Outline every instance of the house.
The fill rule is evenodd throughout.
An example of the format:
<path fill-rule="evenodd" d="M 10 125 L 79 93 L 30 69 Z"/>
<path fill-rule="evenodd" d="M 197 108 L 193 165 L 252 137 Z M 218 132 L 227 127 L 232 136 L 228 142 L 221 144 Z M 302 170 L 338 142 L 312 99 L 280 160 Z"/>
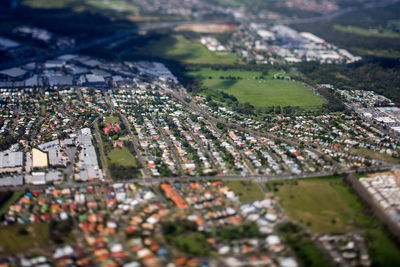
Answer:
<path fill-rule="evenodd" d="M 104 128 L 105 135 L 106 134 L 110 133 L 108 132 L 112 130 L 117 133 L 118 131 L 119 133 L 120 127 L 119 123 L 114 123 L 116 124 L 110 123 L 109 124 L 108 122 L 107 127 Z"/>

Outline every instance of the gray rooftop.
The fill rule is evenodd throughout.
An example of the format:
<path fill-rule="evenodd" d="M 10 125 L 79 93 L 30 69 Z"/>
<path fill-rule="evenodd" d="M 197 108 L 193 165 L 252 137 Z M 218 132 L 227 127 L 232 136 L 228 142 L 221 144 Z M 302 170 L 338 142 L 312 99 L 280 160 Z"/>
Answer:
<path fill-rule="evenodd" d="M 5 186 L 20 186 L 24 184 L 24 181 L 23 176 L 16 176 L 14 177 L 8 177 L 0 178 L 0 187 Z"/>
<path fill-rule="evenodd" d="M 22 76 L 26 74 L 28 72 L 20 68 L 15 67 L 13 68 L 0 71 L 1 74 L 14 78 Z"/>
<path fill-rule="evenodd" d="M 7 152 L 5 153 L 0 153 L 0 168 L 9 168 L 22 167 L 23 165 L 23 152 Z"/>

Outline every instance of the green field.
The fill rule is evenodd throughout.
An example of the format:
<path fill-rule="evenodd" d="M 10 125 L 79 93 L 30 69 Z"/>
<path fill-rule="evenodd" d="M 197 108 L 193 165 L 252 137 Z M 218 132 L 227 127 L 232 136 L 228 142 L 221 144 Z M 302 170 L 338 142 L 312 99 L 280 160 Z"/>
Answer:
<path fill-rule="evenodd" d="M 341 233 L 364 230 L 365 234 L 367 246 L 370 254 L 373 266 L 400 266 L 400 247 L 390 238 L 382 222 L 379 218 L 367 216 L 365 212 L 366 208 L 360 201 L 357 195 L 353 194 L 348 186 L 344 183 L 343 178 L 338 177 L 336 178 L 316 178 L 268 183 L 268 187 L 271 188 L 280 199 L 280 203 L 288 217 L 295 222 L 299 222 L 311 231 L 315 233 Z"/>
<path fill-rule="evenodd" d="M 88 9 L 91 7 L 93 7 L 105 10 L 113 10 L 113 11 L 137 14 L 139 11 L 138 7 L 134 5 L 132 1 L 122 0 L 114 0 L 110 1 L 98 0 L 94 0 L 82 1 L 82 2 L 74 0 L 51 0 L 53 1 L 45 0 L 24 0 L 21 4 L 35 8 L 58 9 L 72 7 L 78 10 L 82 11 L 83 8 Z M 89 5 L 86 8 L 85 5 Z"/>
<path fill-rule="evenodd" d="M 105 120 L 105 123 L 111 123 L 115 124 L 116 123 L 120 123 L 120 121 L 118 117 L 110 116 L 111 117 L 107 117 Z"/>
<path fill-rule="evenodd" d="M 392 31 L 390 30 L 385 30 L 381 31 L 365 29 L 360 27 L 350 26 L 344 26 L 336 24 L 335 23 L 334 28 L 334 29 L 343 32 L 358 35 L 370 37 L 385 38 L 400 38 L 400 34 Z"/>
<path fill-rule="evenodd" d="M 321 106 L 324 102 L 322 99 L 314 95 L 311 89 L 307 88 L 304 84 L 294 81 L 281 80 L 272 78 L 273 72 L 260 80 L 261 73 L 256 71 L 222 70 L 216 70 L 204 68 L 199 71 L 190 73 L 191 75 L 202 79 L 202 84 L 212 90 L 219 90 L 234 96 L 242 103 L 248 102 L 257 108 L 262 108 L 270 106 L 296 106 L 304 108 L 315 108 Z"/>
<path fill-rule="evenodd" d="M 280 203 L 288 216 L 295 221 L 307 225 L 310 230 L 317 233 L 341 233 L 355 231 L 359 229 L 358 225 L 368 222 L 368 217 L 361 215 L 363 207 L 358 201 L 357 196 L 350 193 L 348 188 L 344 184 L 342 178 L 334 178 L 332 179 L 314 179 L 300 180 L 295 182 L 287 182 L 281 186 L 277 186 L 276 195 L 280 198 Z"/>
<path fill-rule="evenodd" d="M 138 14 L 139 13 L 139 9 L 138 7 L 134 5 L 132 1 L 120 0 L 105 1 L 103 0 L 89 0 L 88 3 L 93 6 L 96 7 L 107 10 L 111 9 L 120 12 L 125 12 L 134 14 Z"/>
<path fill-rule="evenodd" d="M 121 148 L 115 148 L 109 152 L 107 156 L 108 156 L 110 160 L 110 163 L 120 166 L 127 167 L 135 167 L 135 169 L 138 165 L 137 159 L 125 148 L 119 149 Z"/>
<path fill-rule="evenodd" d="M 242 202 L 252 202 L 257 200 L 261 200 L 265 198 L 265 194 L 262 189 L 259 185 L 251 181 L 227 181 L 223 183 L 232 190 L 239 197 Z"/>
<path fill-rule="evenodd" d="M 5 226 L 0 228 L 0 255 L 7 255 L 21 252 L 33 248 L 44 248 L 50 245 L 49 225 L 45 223 L 38 223 L 36 224 L 27 224 L 21 225 Z"/>
<path fill-rule="evenodd" d="M 197 40 L 190 40 L 180 35 L 175 36 L 166 37 L 156 41 L 151 41 L 146 47 L 146 51 L 137 50 L 133 53 L 138 54 L 142 54 L 145 52 L 150 55 L 160 57 L 176 60 L 188 64 L 234 64 L 238 62 L 236 55 L 229 53 L 218 54 L 210 51 Z"/>

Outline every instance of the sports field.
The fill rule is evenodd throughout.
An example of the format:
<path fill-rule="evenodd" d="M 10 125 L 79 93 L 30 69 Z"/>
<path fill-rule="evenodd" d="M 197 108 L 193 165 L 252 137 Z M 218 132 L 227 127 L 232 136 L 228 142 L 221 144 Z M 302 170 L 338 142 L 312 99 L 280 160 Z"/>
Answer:
<path fill-rule="evenodd" d="M 400 248 L 389 237 L 384 229 L 384 226 L 381 220 L 375 217 L 370 217 L 365 214 L 366 207 L 363 206 L 359 199 L 344 182 L 343 178 L 339 177 L 331 178 L 315 178 L 287 181 L 276 183 L 272 182 L 267 184 L 280 199 L 280 203 L 285 212 L 292 221 L 299 222 L 306 227 L 312 232 L 317 233 L 341 233 L 357 231 L 364 231 L 366 238 L 366 242 L 372 261 L 372 266 L 400 266 Z"/>
<path fill-rule="evenodd" d="M 125 148 L 119 149 L 121 148 L 115 148 L 107 155 L 110 159 L 110 163 L 117 164 L 115 165 L 126 167 L 137 167 L 137 163 L 138 165 L 136 158 Z"/>
<path fill-rule="evenodd" d="M 236 55 L 229 53 L 222 53 L 218 54 L 210 51 L 197 40 L 190 40 L 180 35 L 176 35 L 178 36 L 173 36 L 164 38 L 150 43 L 147 47 L 146 51 L 152 55 L 176 60 L 180 61 L 187 64 L 234 64 L 238 62 Z"/>
<path fill-rule="evenodd" d="M 199 71 L 190 73 L 192 75 L 201 78 L 203 85 L 212 90 L 219 90 L 234 96 L 242 103 L 248 102 L 257 108 L 261 108 L 271 106 L 296 106 L 304 108 L 315 108 L 320 106 L 325 102 L 319 97 L 314 95 L 311 89 L 306 87 L 303 83 L 293 81 L 274 79 L 272 73 L 260 79 L 261 73 L 256 71 L 224 70 L 215 70 L 208 68 L 204 68 Z"/>

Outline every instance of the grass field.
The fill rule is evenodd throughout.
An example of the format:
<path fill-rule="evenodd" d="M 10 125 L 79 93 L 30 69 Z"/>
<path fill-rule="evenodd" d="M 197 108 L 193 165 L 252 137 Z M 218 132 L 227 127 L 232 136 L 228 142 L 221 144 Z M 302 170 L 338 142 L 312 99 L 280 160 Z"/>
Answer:
<path fill-rule="evenodd" d="M 297 181 L 297 185 L 288 181 L 282 186 L 277 187 L 276 195 L 280 198 L 280 202 L 287 215 L 295 221 L 307 225 L 310 230 L 317 233 L 341 233 L 355 231 L 359 229 L 358 225 L 368 223 L 368 218 L 361 213 L 363 207 L 358 201 L 356 196 L 350 193 L 348 188 L 344 184 L 342 178 L 335 178 L 331 179 L 315 179 L 301 180 Z"/>
<path fill-rule="evenodd" d="M 35 8 L 43 8 L 50 9 L 55 8 L 55 9 L 71 7 L 82 10 L 86 4 L 89 5 L 85 8 L 89 9 L 91 6 L 97 8 L 105 10 L 113 10 L 118 12 L 122 12 L 134 14 L 137 14 L 139 11 L 138 7 L 133 4 L 132 1 L 122 0 L 102 1 L 104 0 L 93 0 L 83 1 L 80 4 L 79 1 L 73 0 L 55 0 L 51 1 L 47 0 L 25 0 L 21 2 L 25 5 Z"/>
<path fill-rule="evenodd" d="M 45 223 L 38 223 L 36 224 L 31 224 L 17 225 L 1 227 L 0 230 L 0 255 L 7 255 L 21 252 L 27 250 L 31 248 L 42 248 L 46 247 L 50 245 L 49 225 Z"/>
<path fill-rule="evenodd" d="M 117 165 L 125 167 L 137 167 L 138 163 L 135 157 L 125 148 L 119 149 L 121 148 L 116 148 L 106 155 L 110 158 L 110 162 Z"/>
<path fill-rule="evenodd" d="M 115 124 L 116 123 L 120 123 L 120 121 L 118 117 L 110 116 L 111 117 L 107 117 L 105 120 L 105 123 L 111 123 Z"/>
<path fill-rule="evenodd" d="M 241 201 L 244 202 L 252 202 L 257 200 L 261 200 L 265 198 L 265 194 L 262 189 L 259 185 L 251 181 L 250 182 L 246 181 L 226 181 L 225 184 L 227 186 L 237 195 L 238 195 Z"/>
<path fill-rule="evenodd" d="M 267 185 L 274 190 L 276 195 L 280 198 L 280 203 L 286 213 L 291 220 L 301 223 L 314 233 L 340 233 L 364 230 L 366 237 L 366 241 L 372 261 L 372 265 L 379 266 L 400 266 L 400 247 L 390 239 L 381 220 L 374 217 L 370 217 L 365 214 L 365 208 L 356 195 L 351 192 L 348 186 L 344 183 L 343 178 L 338 177 L 336 178 L 316 178 L 282 182 L 279 186 L 275 181 Z"/>
<path fill-rule="evenodd" d="M 334 29 L 343 32 L 358 35 L 370 37 L 385 38 L 400 38 L 400 34 L 389 30 L 379 31 L 371 30 L 353 26 L 344 26 L 336 24 L 335 23 L 334 28 Z"/>
<path fill-rule="evenodd" d="M 212 90 L 219 90 L 234 96 L 242 103 L 248 102 L 257 108 L 261 108 L 269 106 L 296 106 L 304 108 L 315 108 L 320 106 L 324 103 L 322 99 L 314 95 L 311 89 L 308 88 L 299 82 L 274 79 L 272 80 L 273 72 L 263 79 L 259 79 L 261 72 L 231 70 L 223 71 L 212 70 L 208 68 L 204 68 L 196 72 L 191 72 L 191 75 L 199 78 L 203 78 L 202 84 Z M 230 76 L 240 79 L 226 78 Z"/>
<path fill-rule="evenodd" d="M 211 52 L 197 40 L 189 40 L 184 37 L 180 35 L 176 35 L 178 36 L 174 36 L 163 38 L 163 39 L 151 42 L 146 47 L 146 51 L 140 51 L 138 50 L 134 52 L 140 54 L 145 52 L 151 55 L 175 60 L 180 61 L 187 64 L 234 64 L 238 62 L 236 55 L 229 53 L 221 55 Z"/>

